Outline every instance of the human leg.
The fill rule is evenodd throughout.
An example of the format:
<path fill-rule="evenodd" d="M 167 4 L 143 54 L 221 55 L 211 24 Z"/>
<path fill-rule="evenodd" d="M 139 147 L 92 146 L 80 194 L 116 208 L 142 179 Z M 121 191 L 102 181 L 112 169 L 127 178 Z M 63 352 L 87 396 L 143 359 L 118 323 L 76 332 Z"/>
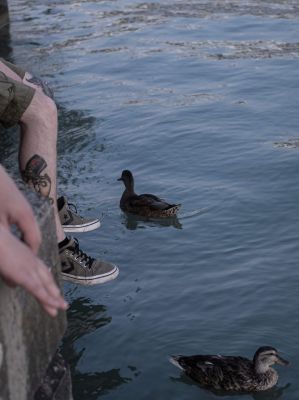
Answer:
<path fill-rule="evenodd" d="M 82 218 L 75 210 L 71 210 L 65 197 L 61 197 L 56 202 L 57 194 L 56 176 L 57 140 L 57 109 L 54 101 L 41 90 L 36 91 L 30 104 L 20 120 L 21 132 L 21 143 L 19 155 L 19 163 L 23 178 L 29 185 L 42 195 L 51 199 L 54 207 L 54 211 L 57 230 L 57 237 L 59 242 L 65 238 L 65 232 L 84 232 L 96 229 L 101 225 L 99 219 L 90 219 Z"/>
<path fill-rule="evenodd" d="M 14 79 L 13 90 L 19 89 L 20 93 L 23 86 L 33 92 L 31 98 L 27 107 L 21 116 L 19 122 L 21 129 L 21 144 L 19 154 L 19 161 L 21 171 L 24 181 L 40 194 L 51 199 L 54 209 L 55 219 L 63 272 L 63 278 L 73 282 L 81 283 L 86 285 L 91 284 L 102 283 L 115 278 L 118 274 L 118 268 L 113 264 L 107 263 L 90 257 L 79 248 L 78 242 L 71 238 L 66 238 L 60 221 L 56 199 L 56 153 L 57 131 L 57 109 L 54 101 L 45 93 L 43 85 L 39 85 L 39 80 L 33 79 L 30 74 L 19 75 L 13 69 L 10 73 L 10 78 Z M 78 218 L 79 223 L 72 224 L 71 230 L 82 231 L 82 219 Z M 99 226 L 99 220 L 94 220 L 85 231 L 94 229 Z M 7 65 L 0 62 L 0 72 L 2 67 L 7 73 Z M 13 121 L 9 121 L 10 127 Z"/>
<path fill-rule="evenodd" d="M 57 109 L 54 101 L 40 91 L 35 91 L 34 95 L 30 104 L 20 119 L 21 135 L 21 142 L 19 154 L 19 160 L 20 168 L 24 181 L 42 195 L 50 198 L 53 204 L 55 218 L 57 238 L 59 242 L 66 238 L 60 222 L 56 201 L 57 194 L 56 191 L 56 172 L 57 144 Z"/>
<path fill-rule="evenodd" d="M 41 143 L 46 149 L 55 150 L 53 155 L 49 154 L 49 160 L 53 160 L 56 155 L 57 127 L 57 112 L 55 103 L 49 99 L 53 99 L 53 92 L 46 82 L 21 69 L 21 68 L 0 58 L 0 72 L 4 74 L 3 81 L 8 77 L 14 81 L 6 83 L 11 86 L 12 82 L 17 82 L 17 86 L 14 90 L 18 90 L 17 97 L 18 99 L 26 97 L 26 100 L 22 99 L 19 115 L 28 107 L 23 117 L 28 128 L 22 129 L 22 138 L 20 150 L 20 157 L 21 171 L 24 171 L 23 160 L 28 158 L 26 148 L 34 150 L 37 143 Z M 65 232 L 86 232 L 96 229 L 101 226 L 99 218 L 83 218 L 77 212 L 76 207 L 72 207 L 68 200 L 63 196 L 57 199 L 58 217 L 56 212 L 56 219 L 59 217 L 62 227 Z M 49 194 L 54 196 L 55 193 L 48 193 L 50 187 L 55 188 L 56 172 L 56 161 L 49 166 L 51 174 L 44 171 L 42 181 L 40 187 L 36 187 L 37 191 L 45 195 Z M 29 163 L 28 168 L 31 172 L 38 173 L 38 168 L 43 168 L 49 161 L 43 157 L 38 153 L 40 146 L 38 146 L 35 153 Z M 41 122 L 45 126 L 49 133 L 43 137 L 44 126 L 40 129 Z M 38 132 L 34 132 L 31 136 L 31 127 L 36 126 Z M 31 104 L 31 98 L 35 92 L 39 92 L 35 97 Z M 62 238 L 62 233 L 60 229 L 57 233 L 59 238 Z M 31 180 L 26 172 L 26 181 Z M 16 122 L 16 117 L 14 122 L 9 121 L 9 126 Z M 0 114 L 1 112 L 1 92 L 0 94 Z M 36 166 L 32 172 L 33 163 Z M 47 122 L 43 119 L 46 114 Z M 37 141 L 37 138 L 42 139 Z"/>
<path fill-rule="evenodd" d="M 19 164 L 22 176 L 26 183 L 42 195 L 51 199 L 53 203 L 56 227 L 57 238 L 59 242 L 66 238 L 60 222 L 56 201 L 56 156 L 57 152 L 56 148 L 57 138 L 57 110 L 55 102 L 48 96 L 43 91 L 41 87 L 33 83 L 27 83 L 27 78 L 32 77 L 20 69 L 0 59 L 0 76 L 3 89 L 0 99 L 8 104 L 4 108 L 0 120 L 4 126 L 12 126 L 16 123 L 19 123 L 21 130 L 21 141 L 19 153 Z"/>

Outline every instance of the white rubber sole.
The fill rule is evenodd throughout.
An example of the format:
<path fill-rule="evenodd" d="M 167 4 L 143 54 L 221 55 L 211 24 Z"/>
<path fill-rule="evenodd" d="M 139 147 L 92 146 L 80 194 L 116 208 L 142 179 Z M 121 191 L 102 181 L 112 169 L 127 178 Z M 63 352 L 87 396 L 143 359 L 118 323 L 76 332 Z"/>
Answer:
<path fill-rule="evenodd" d="M 78 225 L 62 225 L 64 232 L 72 233 L 85 232 L 92 231 L 99 228 L 101 225 L 100 221 L 98 220 L 96 220 L 96 221 L 84 224 Z"/>
<path fill-rule="evenodd" d="M 97 276 L 88 278 L 71 275 L 61 272 L 61 276 L 62 280 L 81 285 L 88 286 L 94 285 L 101 284 L 108 282 L 115 279 L 119 274 L 119 270 L 117 266 L 115 266 L 115 268 L 110 272 L 104 275 Z"/>

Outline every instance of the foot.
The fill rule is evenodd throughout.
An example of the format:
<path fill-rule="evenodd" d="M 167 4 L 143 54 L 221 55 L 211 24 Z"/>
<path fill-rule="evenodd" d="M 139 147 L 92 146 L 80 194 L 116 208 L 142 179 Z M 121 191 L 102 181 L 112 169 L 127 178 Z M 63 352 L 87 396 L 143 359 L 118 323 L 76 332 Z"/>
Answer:
<path fill-rule="evenodd" d="M 60 256 L 62 269 L 61 276 L 63 280 L 84 285 L 92 285 L 104 283 L 114 279 L 118 276 L 119 270 L 116 265 L 106 262 L 94 259 L 89 256 L 80 249 L 77 239 L 70 238 L 68 242 L 63 246 L 59 248 L 59 252 Z"/>
<path fill-rule="evenodd" d="M 60 220 L 63 228 L 65 232 L 84 232 L 91 231 L 100 227 L 100 219 L 89 219 L 81 217 L 78 213 L 75 205 L 68 202 L 66 197 L 63 196 L 58 198 L 57 203 Z"/>

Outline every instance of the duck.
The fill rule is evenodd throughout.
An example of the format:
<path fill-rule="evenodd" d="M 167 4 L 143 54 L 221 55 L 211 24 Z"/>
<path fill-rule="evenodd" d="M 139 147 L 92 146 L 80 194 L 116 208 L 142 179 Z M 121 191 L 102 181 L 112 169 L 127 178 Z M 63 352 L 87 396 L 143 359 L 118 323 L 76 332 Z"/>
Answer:
<path fill-rule="evenodd" d="M 134 180 L 132 172 L 128 170 L 123 170 L 121 176 L 118 180 L 123 182 L 125 186 L 125 189 L 120 200 L 120 207 L 122 211 L 129 213 L 134 214 L 145 217 L 155 218 L 172 217 L 176 216 L 177 212 L 181 206 L 181 204 L 171 204 L 160 198 L 152 194 L 143 194 L 137 195 L 134 190 Z"/>
<path fill-rule="evenodd" d="M 185 372 L 191 378 L 205 388 L 216 391 L 243 392 L 257 392 L 267 390 L 275 386 L 278 381 L 278 374 L 276 370 L 270 367 L 274 364 L 278 364 L 286 366 L 290 363 L 281 357 L 276 349 L 270 346 L 263 346 L 258 348 L 254 355 L 253 360 L 238 356 L 206 355 L 195 355 L 191 356 L 175 355 L 170 357 L 170 362 Z"/>

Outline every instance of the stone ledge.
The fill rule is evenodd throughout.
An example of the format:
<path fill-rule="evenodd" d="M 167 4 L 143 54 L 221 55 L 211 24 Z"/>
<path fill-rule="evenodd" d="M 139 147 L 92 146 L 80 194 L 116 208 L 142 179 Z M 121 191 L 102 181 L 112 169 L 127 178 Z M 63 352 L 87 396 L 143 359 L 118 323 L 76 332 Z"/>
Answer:
<path fill-rule="evenodd" d="M 59 352 L 57 352 L 49 366 L 45 377 L 42 384 L 38 390 L 35 394 L 34 400 L 72 400 L 71 383 L 71 378 L 70 371 L 69 367 Z"/>
<path fill-rule="evenodd" d="M 5 0 L 0 0 L 0 29 L 7 25 L 9 23 L 8 12 L 8 8 L 7 1 Z"/>
<path fill-rule="evenodd" d="M 20 288 L 11 289 L 0 278 L 0 400 L 32 400 L 46 373 L 48 366 L 56 352 L 66 328 L 66 313 L 61 311 L 55 319 L 48 316 L 33 297 Z M 33 192 L 24 189 L 24 193 L 34 209 L 42 234 L 42 244 L 38 254 L 51 269 L 56 280 L 59 285 L 58 274 L 60 267 L 54 221 L 53 211 L 48 201 L 42 199 Z"/>

